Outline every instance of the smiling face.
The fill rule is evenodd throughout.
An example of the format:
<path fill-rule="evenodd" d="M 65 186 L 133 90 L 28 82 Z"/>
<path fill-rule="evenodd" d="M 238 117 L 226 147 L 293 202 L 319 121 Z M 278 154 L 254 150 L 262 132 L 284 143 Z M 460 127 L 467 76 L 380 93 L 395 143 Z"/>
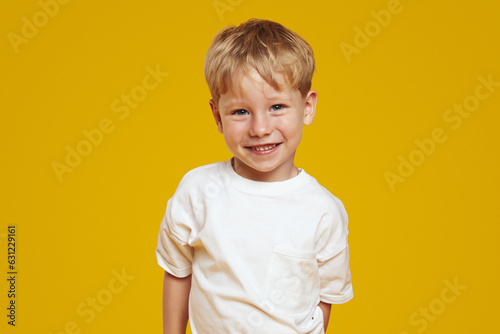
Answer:
<path fill-rule="evenodd" d="M 223 134 L 227 146 L 234 156 L 233 167 L 238 174 L 246 178 L 258 181 L 284 181 L 297 175 L 298 171 L 294 164 L 294 157 L 302 135 L 302 126 L 311 124 L 315 113 L 317 94 L 314 90 L 310 90 L 304 98 L 298 89 L 291 88 L 281 74 L 276 74 L 277 81 L 283 89 L 278 91 L 262 79 L 256 71 L 252 69 L 247 76 L 241 70 L 232 75 L 232 82 L 225 93 L 221 95 L 217 104 L 210 99 L 210 106 L 219 131 Z"/>

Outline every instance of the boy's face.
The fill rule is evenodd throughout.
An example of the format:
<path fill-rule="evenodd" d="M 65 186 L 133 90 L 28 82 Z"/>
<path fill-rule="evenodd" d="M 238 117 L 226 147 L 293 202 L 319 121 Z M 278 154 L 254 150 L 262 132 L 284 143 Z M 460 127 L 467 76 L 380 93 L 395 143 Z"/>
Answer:
<path fill-rule="evenodd" d="M 223 134 L 227 146 L 234 155 L 234 170 L 240 175 L 246 178 L 258 181 L 284 181 L 297 175 L 298 171 L 294 164 L 294 157 L 301 138 L 303 124 L 308 125 L 312 123 L 316 109 L 317 93 L 312 89 L 304 98 L 299 90 L 291 88 L 285 79 L 281 74 L 276 74 L 277 81 L 283 87 L 283 91 L 278 91 L 268 84 L 256 71 L 252 69 L 247 77 L 240 70 L 232 78 L 232 84 L 228 89 L 226 93 L 221 95 L 218 104 L 210 99 L 210 105 L 219 131 Z"/>

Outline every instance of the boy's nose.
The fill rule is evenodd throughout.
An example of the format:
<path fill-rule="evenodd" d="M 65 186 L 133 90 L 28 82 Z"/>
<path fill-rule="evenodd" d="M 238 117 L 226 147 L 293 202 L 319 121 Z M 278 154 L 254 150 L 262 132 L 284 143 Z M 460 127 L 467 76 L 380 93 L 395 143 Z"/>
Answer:
<path fill-rule="evenodd" d="M 249 133 L 252 136 L 258 137 L 262 137 L 271 133 L 272 131 L 272 126 L 270 117 L 267 113 L 263 114 L 257 113 L 252 116 L 252 121 Z"/>

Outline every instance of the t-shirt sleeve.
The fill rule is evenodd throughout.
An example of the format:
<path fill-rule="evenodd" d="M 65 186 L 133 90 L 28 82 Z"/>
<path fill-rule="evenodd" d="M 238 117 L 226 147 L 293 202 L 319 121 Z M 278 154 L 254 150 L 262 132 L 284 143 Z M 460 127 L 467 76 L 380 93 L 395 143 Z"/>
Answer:
<path fill-rule="evenodd" d="M 321 301 L 331 304 L 339 304 L 344 303 L 353 298 L 352 280 L 350 269 L 350 259 L 348 241 L 348 219 L 347 214 L 343 205 L 339 200 L 335 198 L 335 205 L 327 209 L 323 215 L 318 230 L 317 257 L 320 276 L 320 297 Z"/>
<path fill-rule="evenodd" d="M 183 199 L 184 196 L 177 191 L 174 195 L 168 202 L 166 212 L 161 223 L 158 238 L 158 244 L 156 250 L 157 263 L 166 271 L 176 277 L 185 277 L 191 274 L 192 269 L 193 248 L 189 245 L 189 241 L 192 236 L 193 227 L 195 222 L 193 211 L 188 200 Z"/>

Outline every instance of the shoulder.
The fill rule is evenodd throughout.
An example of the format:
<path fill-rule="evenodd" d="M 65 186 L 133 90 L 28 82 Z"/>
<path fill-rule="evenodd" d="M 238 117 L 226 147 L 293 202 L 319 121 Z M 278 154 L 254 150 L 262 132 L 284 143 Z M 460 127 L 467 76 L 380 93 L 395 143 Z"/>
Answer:
<path fill-rule="evenodd" d="M 223 161 L 202 166 L 192 169 L 185 174 L 179 183 L 172 198 L 176 201 L 183 202 L 185 205 L 201 202 L 204 197 L 213 197 L 213 194 L 218 193 L 228 182 L 229 177 L 227 171 L 227 161 Z"/>
<path fill-rule="evenodd" d="M 349 232 L 348 227 L 348 216 L 342 201 L 321 185 L 314 179 L 310 188 L 311 193 L 309 197 L 313 199 L 317 214 L 320 216 L 316 230 L 316 237 L 318 257 L 322 261 L 330 258 L 344 249 L 348 243 L 347 241 Z"/>
<path fill-rule="evenodd" d="M 331 214 L 340 216 L 347 221 L 347 214 L 344 205 L 341 200 L 332 194 L 329 190 L 324 187 L 312 176 L 308 175 L 310 179 L 309 183 L 309 187 L 307 189 L 308 193 L 307 195 L 311 202 L 313 202 L 317 208 L 325 211 Z"/>
<path fill-rule="evenodd" d="M 207 187 L 217 174 L 219 170 L 224 168 L 224 162 L 218 162 L 212 164 L 201 166 L 188 171 L 183 177 L 179 183 L 173 195 L 169 200 L 167 206 L 167 213 L 186 215 L 191 215 L 203 209 L 203 205 L 207 189 L 209 190 L 210 186 Z M 170 219 L 171 223 L 175 221 L 175 219 Z"/>
<path fill-rule="evenodd" d="M 226 161 L 214 163 L 195 168 L 189 171 L 184 175 L 179 184 L 179 188 L 186 186 L 190 187 L 202 185 L 207 183 L 211 180 L 216 179 L 225 169 Z"/>

